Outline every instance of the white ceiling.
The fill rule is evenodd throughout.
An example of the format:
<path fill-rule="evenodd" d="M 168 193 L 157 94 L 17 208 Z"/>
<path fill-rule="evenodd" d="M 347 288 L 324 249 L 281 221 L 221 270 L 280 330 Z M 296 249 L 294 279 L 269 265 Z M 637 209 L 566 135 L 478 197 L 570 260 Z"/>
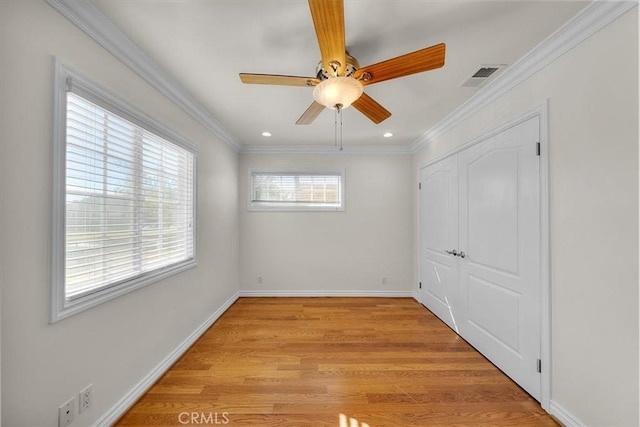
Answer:
<path fill-rule="evenodd" d="M 93 4 L 117 27 L 185 88 L 225 127 L 243 144 L 261 146 L 334 146 L 334 114 L 327 109 L 309 126 L 294 125 L 298 118 L 312 102 L 312 88 L 242 84 L 238 76 L 239 72 L 313 76 L 320 56 L 307 3 L 303 0 L 226 0 L 92 0 Z M 406 147 L 481 89 L 459 86 L 481 64 L 512 64 L 561 26 L 590 2 L 586 1 L 513 1 L 345 0 L 346 43 L 348 51 L 364 66 L 442 42 L 447 44 L 446 62 L 444 68 L 368 86 L 364 90 L 393 114 L 388 120 L 376 125 L 353 108 L 344 110 L 344 146 L 383 146 Z M 388 131 L 395 133 L 392 138 L 383 138 L 382 134 Z M 263 131 L 272 132 L 270 139 L 260 135 Z"/>

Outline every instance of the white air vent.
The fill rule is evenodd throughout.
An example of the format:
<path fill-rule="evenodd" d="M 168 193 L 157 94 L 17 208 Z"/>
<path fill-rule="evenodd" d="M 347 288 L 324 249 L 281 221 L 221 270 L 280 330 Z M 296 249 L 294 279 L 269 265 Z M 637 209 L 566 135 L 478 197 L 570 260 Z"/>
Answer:
<path fill-rule="evenodd" d="M 493 64 L 491 65 L 481 65 L 477 68 L 474 71 L 469 77 L 462 82 L 460 86 L 465 87 L 479 87 L 488 80 L 498 74 L 507 64 Z"/>

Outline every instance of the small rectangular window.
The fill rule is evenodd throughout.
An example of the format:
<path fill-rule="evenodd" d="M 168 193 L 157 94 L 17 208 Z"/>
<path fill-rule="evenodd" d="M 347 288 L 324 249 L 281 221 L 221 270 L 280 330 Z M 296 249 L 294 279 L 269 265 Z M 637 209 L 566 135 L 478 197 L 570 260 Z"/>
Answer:
<path fill-rule="evenodd" d="M 153 121 L 70 71 L 64 69 L 59 72 L 64 78 L 64 91 L 58 92 L 58 137 L 56 143 L 55 210 L 54 239 L 53 321 L 189 267 L 195 265 L 195 181 L 196 153 L 191 147 L 173 142 L 167 131 L 159 130 Z"/>
<path fill-rule="evenodd" d="M 298 210 L 311 211 L 344 211 L 344 172 L 271 172 L 251 171 L 250 176 L 250 191 L 249 210 L 258 210 L 292 211 Z"/>

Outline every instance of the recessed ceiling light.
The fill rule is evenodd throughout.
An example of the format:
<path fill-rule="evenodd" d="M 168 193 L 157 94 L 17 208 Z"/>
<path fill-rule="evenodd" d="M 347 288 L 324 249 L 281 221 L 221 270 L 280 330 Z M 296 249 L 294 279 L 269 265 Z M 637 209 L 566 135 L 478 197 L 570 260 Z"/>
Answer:
<path fill-rule="evenodd" d="M 383 134 L 383 137 L 388 138 L 393 136 L 393 133 L 389 132 L 387 132 Z"/>
<path fill-rule="evenodd" d="M 264 132 L 262 132 L 262 136 L 266 137 L 270 137 L 272 134 L 270 132 L 266 131 Z"/>

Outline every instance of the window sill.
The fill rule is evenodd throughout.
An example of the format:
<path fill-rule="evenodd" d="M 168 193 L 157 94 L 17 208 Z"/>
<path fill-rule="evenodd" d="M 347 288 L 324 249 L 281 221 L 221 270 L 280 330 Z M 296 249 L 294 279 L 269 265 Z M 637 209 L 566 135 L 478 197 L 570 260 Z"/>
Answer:
<path fill-rule="evenodd" d="M 58 295 L 52 299 L 52 306 L 50 322 L 51 324 L 113 299 L 151 284 L 168 278 L 178 273 L 188 270 L 197 266 L 197 261 L 193 259 L 163 270 L 153 272 L 147 275 L 139 276 L 131 280 L 121 283 L 116 286 L 108 287 L 72 300 L 67 300 L 64 295 Z"/>

